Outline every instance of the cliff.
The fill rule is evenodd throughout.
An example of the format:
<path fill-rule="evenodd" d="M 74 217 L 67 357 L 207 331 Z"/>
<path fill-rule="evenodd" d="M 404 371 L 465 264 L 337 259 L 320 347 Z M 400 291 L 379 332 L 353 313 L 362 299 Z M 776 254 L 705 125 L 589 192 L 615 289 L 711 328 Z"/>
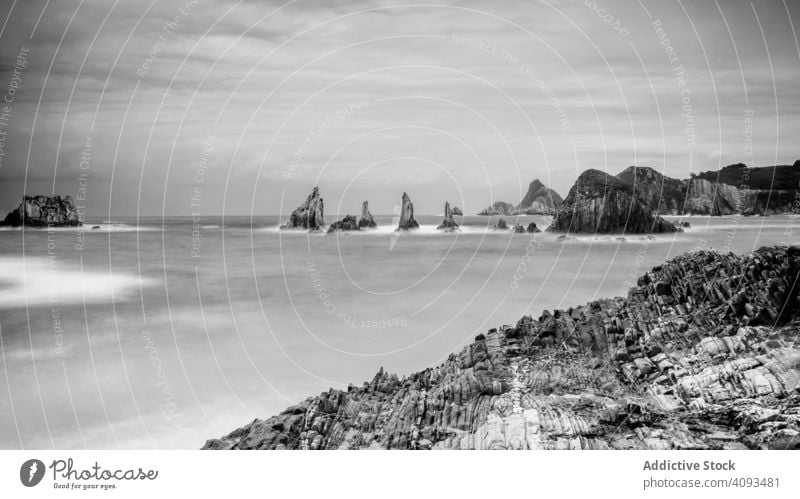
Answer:
<path fill-rule="evenodd" d="M 314 187 L 311 194 L 308 197 L 305 202 L 292 212 L 289 222 L 280 228 L 319 230 L 325 227 L 324 216 L 324 205 L 323 200 L 320 195 L 318 187 Z"/>
<path fill-rule="evenodd" d="M 537 178 L 530 185 L 526 194 L 520 203 L 514 210 L 516 214 L 525 214 L 534 215 L 538 214 L 547 215 L 554 215 L 563 201 L 561 197 L 558 193 L 542 184 Z"/>
<path fill-rule="evenodd" d="M 654 215 L 647 205 L 641 200 L 625 182 L 598 170 L 589 169 L 583 172 L 570 190 L 548 230 L 554 232 L 591 233 L 651 233 L 674 232 L 678 230 L 675 226 L 658 216 Z"/>
<path fill-rule="evenodd" d="M 600 300 L 566 310 L 544 311 L 538 319 L 525 316 L 515 325 L 490 330 L 440 365 L 401 378 L 380 369 L 371 381 L 343 390 L 332 389 L 305 400 L 268 419 L 255 421 L 221 438 L 207 441 L 204 449 L 335 449 L 339 448 L 448 449 L 689 449 L 800 448 L 800 322 L 797 284 L 800 271 L 799 247 L 770 247 L 742 256 L 704 251 L 681 255 L 643 275 L 625 297 Z"/>
<path fill-rule="evenodd" d="M 32 227 L 59 226 L 78 226 L 82 225 L 73 201 L 69 195 L 63 197 L 58 195 L 49 196 L 43 195 L 31 196 L 25 195 L 19 206 L 7 215 L 0 225 L 9 226 L 28 226 Z"/>

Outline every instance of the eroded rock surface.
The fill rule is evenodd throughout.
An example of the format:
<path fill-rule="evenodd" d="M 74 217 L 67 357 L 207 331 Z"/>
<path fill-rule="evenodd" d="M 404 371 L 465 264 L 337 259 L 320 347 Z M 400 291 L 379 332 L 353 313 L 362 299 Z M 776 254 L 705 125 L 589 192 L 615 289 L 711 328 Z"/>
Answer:
<path fill-rule="evenodd" d="M 674 232 L 680 230 L 673 225 L 654 213 L 633 191 L 624 181 L 600 171 L 591 169 L 583 172 L 578 178 L 548 229 L 553 232 L 588 233 L 653 233 Z"/>
<path fill-rule="evenodd" d="M 514 209 L 514 214 L 545 215 L 554 215 L 558 210 L 563 201 L 560 195 L 555 191 L 549 188 L 536 178 L 529 186 L 528 191 L 518 206 Z"/>
<path fill-rule="evenodd" d="M 419 225 L 414 218 L 414 209 L 413 204 L 409 196 L 404 192 L 402 196 L 400 219 L 397 230 L 407 230 L 419 228 Z"/>
<path fill-rule="evenodd" d="M 347 215 L 343 219 L 332 224 L 328 227 L 328 232 L 343 231 L 356 231 L 360 230 L 359 224 L 355 216 Z"/>
<path fill-rule="evenodd" d="M 312 193 L 308 196 L 307 200 L 291 213 L 289 222 L 281 228 L 296 229 L 320 230 L 325 227 L 324 216 L 324 205 L 323 200 L 320 195 L 318 187 L 314 187 Z"/>
<path fill-rule="evenodd" d="M 358 226 L 360 229 L 367 228 L 373 228 L 377 227 L 377 223 L 374 220 L 369 210 L 368 201 L 363 201 L 362 205 L 362 209 L 361 216 L 358 222 Z"/>
<path fill-rule="evenodd" d="M 305 400 L 268 419 L 255 421 L 221 438 L 207 441 L 205 449 L 344 449 L 348 448 L 449 449 L 693 449 L 800 448 L 800 323 L 798 297 L 799 247 L 770 247 L 742 256 L 704 251 L 682 255 L 644 274 L 625 297 L 600 300 L 565 310 L 545 311 L 537 318 L 525 316 L 515 325 L 492 329 L 440 365 L 401 378 L 380 369 L 371 381 L 343 390 L 333 389 Z"/>
<path fill-rule="evenodd" d="M 453 214 L 450 207 L 449 202 L 446 201 L 444 211 L 444 218 L 440 225 L 436 229 L 448 232 L 452 232 L 458 230 L 459 225 L 455 222 L 453 218 Z"/>
<path fill-rule="evenodd" d="M 73 201 L 70 195 L 64 196 L 56 195 L 48 196 L 44 195 L 30 196 L 25 195 L 18 207 L 7 215 L 0 225 L 17 227 L 17 226 L 40 227 L 78 226 L 82 225 Z"/>

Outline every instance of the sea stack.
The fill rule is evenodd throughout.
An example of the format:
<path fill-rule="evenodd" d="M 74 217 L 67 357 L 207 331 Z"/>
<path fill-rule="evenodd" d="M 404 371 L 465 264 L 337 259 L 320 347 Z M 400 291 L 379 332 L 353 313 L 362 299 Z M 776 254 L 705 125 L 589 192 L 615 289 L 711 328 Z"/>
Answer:
<path fill-rule="evenodd" d="M 361 218 L 358 222 L 359 229 L 366 228 L 373 228 L 378 227 L 372 216 L 369 210 L 368 205 L 368 201 L 363 201 L 362 206 Z"/>
<path fill-rule="evenodd" d="M 53 196 L 41 195 L 31 196 L 25 195 L 17 208 L 10 212 L 0 224 L 4 226 L 50 227 L 69 226 L 81 226 L 82 224 L 71 196 L 51 195 Z"/>
<path fill-rule="evenodd" d="M 445 205 L 444 218 L 441 224 L 436 229 L 445 231 L 450 232 L 457 230 L 459 226 L 454 220 L 452 211 L 450 207 L 449 202 L 446 202 Z"/>
<path fill-rule="evenodd" d="M 325 226 L 324 219 L 324 209 L 323 200 L 320 195 L 318 187 L 314 187 L 312 193 L 308 196 L 307 200 L 291 213 L 289 222 L 281 228 L 298 229 L 320 230 Z"/>
<path fill-rule="evenodd" d="M 413 204 L 407 193 L 404 192 L 402 198 L 402 204 L 401 208 L 400 219 L 397 230 L 407 230 L 419 228 L 419 225 L 414 218 L 414 209 Z"/>
<path fill-rule="evenodd" d="M 483 210 L 478 213 L 479 216 L 510 216 L 514 214 L 514 209 L 513 204 L 501 201 L 499 201 L 494 203 L 490 206 Z"/>
<path fill-rule="evenodd" d="M 455 216 L 462 216 L 464 215 L 462 210 L 458 207 L 457 206 L 453 206 L 451 210 L 452 215 Z"/>
<path fill-rule="evenodd" d="M 594 169 L 589 169 L 582 173 L 570 190 L 548 230 L 552 232 L 587 233 L 624 233 L 633 234 L 673 232 L 680 231 L 673 224 L 654 214 L 651 210 L 633 191 L 627 184 L 618 178 Z"/>
<path fill-rule="evenodd" d="M 356 217 L 351 215 L 347 215 L 341 220 L 334 223 L 330 225 L 328 229 L 328 233 L 339 231 L 356 231 L 360 230 Z"/>

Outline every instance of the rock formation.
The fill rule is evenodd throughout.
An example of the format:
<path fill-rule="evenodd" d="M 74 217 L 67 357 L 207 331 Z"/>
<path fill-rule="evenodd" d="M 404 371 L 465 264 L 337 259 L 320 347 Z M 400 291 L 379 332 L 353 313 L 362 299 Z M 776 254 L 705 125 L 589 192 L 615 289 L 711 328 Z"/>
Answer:
<path fill-rule="evenodd" d="M 516 233 L 525 233 L 526 231 L 525 227 L 521 224 L 515 224 L 513 228 L 513 231 Z"/>
<path fill-rule="evenodd" d="M 332 389 L 307 399 L 266 420 L 257 419 L 223 437 L 205 442 L 204 449 L 697 449 L 800 449 L 800 307 L 797 282 L 800 272 L 800 247 L 772 247 L 742 256 L 704 251 L 681 255 L 643 275 L 625 297 L 593 301 L 585 305 L 521 318 L 515 325 L 492 329 L 439 365 L 401 378 L 380 369 L 371 381 L 342 390 Z"/>
<path fill-rule="evenodd" d="M 280 228 L 295 229 L 321 230 L 325 226 L 324 219 L 324 209 L 323 200 L 320 196 L 318 187 L 314 187 L 312 193 L 308 196 L 307 200 L 291 213 L 289 222 Z"/>
<path fill-rule="evenodd" d="M 542 231 L 537 227 L 537 226 L 535 222 L 530 222 L 527 227 L 527 229 L 526 229 L 528 233 L 538 233 Z"/>
<path fill-rule="evenodd" d="M 509 228 L 505 219 L 501 218 L 500 218 L 493 228 L 499 230 L 508 230 Z"/>
<path fill-rule="evenodd" d="M 616 176 L 621 180 L 641 199 L 645 202 L 650 210 L 659 214 L 678 214 L 683 213 L 686 191 L 686 184 L 680 180 L 663 175 L 652 168 L 631 166 Z"/>
<path fill-rule="evenodd" d="M 632 189 L 622 181 L 601 171 L 591 169 L 583 172 L 578 178 L 548 229 L 554 232 L 589 233 L 651 233 L 674 232 L 678 230 L 675 226 L 653 213 L 634 193 Z"/>
<path fill-rule="evenodd" d="M 330 225 L 328 229 L 328 233 L 339 231 L 356 231 L 360 230 L 359 224 L 355 216 L 347 215 L 341 220 L 334 223 Z"/>
<path fill-rule="evenodd" d="M 451 212 L 453 216 L 462 216 L 464 215 L 462 211 L 459 207 L 455 206 L 453 206 Z"/>
<path fill-rule="evenodd" d="M 494 203 L 489 207 L 479 212 L 478 215 L 483 216 L 509 216 L 513 215 L 514 210 L 514 206 L 510 203 L 499 201 Z"/>
<path fill-rule="evenodd" d="M 49 196 L 43 195 L 32 196 L 24 195 L 19 206 L 7 215 L 0 225 L 7 226 L 47 227 L 72 226 L 78 226 L 82 225 L 73 201 L 69 195 L 63 197 L 58 195 Z"/>
<path fill-rule="evenodd" d="M 358 222 L 358 226 L 360 229 L 367 228 L 373 228 L 378 227 L 372 216 L 369 210 L 368 205 L 368 201 L 363 201 L 362 208 L 361 217 Z"/>
<path fill-rule="evenodd" d="M 543 215 L 554 215 L 563 201 L 560 195 L 555 191 L 547 187 L 536 178 L 529 186 L 528 191 L 520 203 L 514 210 L 514 214 Z"/>
<path fill-rule="evenodd" d="M 397 230 L 407 230 L 419 228 L 419 225 L 414 218 L 414 210 L 412 202 L 408 195 L 404 192 L 402 197 L 402 201 L 400 219 Z"/>
<path fill-rule="evenodd" d="M 648 167 L 630 167 L 616 176 L 624 182 L 654 211 L 660 214 L 730 215 L 734 214 L 751 215 L 767 215 L 793 212 L 796 207 L 796 200 L 800 195 L 800 167 L 795 167 L 800 161 L 792 165 L 785 165 L 750 168 L 741 163 L 727 166 L 718 171 L 709 171 L 698 174 L 687 180 L 679 180 L 665 176 Z"/>
<path fill-rule="evenodd" d="M 444 218 L 441 224 L 436 229 L 450 232 L 457 230 L 459 226 L 454 220 L 452 211 L 450 207 L 449 202 L 446 201 L 444 211 Z"/>

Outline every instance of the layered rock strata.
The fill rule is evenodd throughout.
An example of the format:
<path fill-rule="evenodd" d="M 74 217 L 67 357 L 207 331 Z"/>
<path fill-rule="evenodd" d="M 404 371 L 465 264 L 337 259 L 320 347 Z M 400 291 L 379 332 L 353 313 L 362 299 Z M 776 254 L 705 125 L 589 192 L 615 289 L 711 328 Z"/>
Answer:
<path fill-rule="evenodd" d="M 673 224 L 654 214 L 644 202 L 634 194 L 633 190 L 621 180 L 598 170 L 589 169 L 583 172 L 578 178 L 548 229 L 554 232 L 589 233 L 653 233 L 674 232 L 679 230 Z"/>
<path fill-rule="evenodd" d="M 205 443 L 205 449 L 694 449 L 800 448 L 800 324 L 798 296 L 800 250 L 796 247 L 770 247 L 742 256 L 704 251 L 682 255 L 644 274 L 625 297 L 599 300 L 565 310 L 545 311 L 537 318 L 525 316 L 515 325 L 492 329 L 436 367 L 402 377 L 379 370 L 371 381 L 342 390 L 332 389 L 305 400 L 268 419 L 255 421 L 225 436 Z"/>

